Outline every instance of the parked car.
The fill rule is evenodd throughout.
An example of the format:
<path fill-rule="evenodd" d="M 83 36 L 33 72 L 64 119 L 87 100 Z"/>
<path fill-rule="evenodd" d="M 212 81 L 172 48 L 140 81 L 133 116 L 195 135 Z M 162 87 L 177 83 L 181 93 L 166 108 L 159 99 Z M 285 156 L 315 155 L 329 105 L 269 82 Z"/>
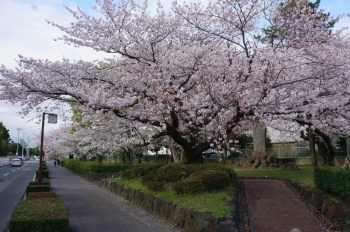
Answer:
<path fill-rule="evenodd" d="M 17 158 L 13 159 L 12 158 L 11 165 L 13 167 L 18 166 L 22 166 L 23 163 L 22 163 L 21 159 Z"/>

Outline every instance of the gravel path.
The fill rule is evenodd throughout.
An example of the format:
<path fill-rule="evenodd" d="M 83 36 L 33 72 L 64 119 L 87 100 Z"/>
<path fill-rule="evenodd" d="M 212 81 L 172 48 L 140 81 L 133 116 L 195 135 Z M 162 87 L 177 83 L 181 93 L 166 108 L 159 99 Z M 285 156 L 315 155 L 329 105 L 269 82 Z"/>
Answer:
<path fill-rule="evenodd" d="M 329 231 L 325 225 L 310 211 L 310 209 L 283 181 L 267 179 L 246 179 L 240 181 L 239 187 L 240 195 L 240 209 L 242 224 L 241 226 L 244 232 L 269 232 L 276 232 L 283 231 L 288 232 L 295 228 L 296 228 L 303 232 L 316 232 Z"/>

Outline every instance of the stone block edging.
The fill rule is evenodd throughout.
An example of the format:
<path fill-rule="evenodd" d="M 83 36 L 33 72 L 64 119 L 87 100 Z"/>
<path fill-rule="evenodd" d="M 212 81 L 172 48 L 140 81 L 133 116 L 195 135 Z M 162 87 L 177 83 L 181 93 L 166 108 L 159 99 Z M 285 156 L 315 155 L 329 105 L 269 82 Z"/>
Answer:
<path fill-rule="evenodd" d="M 311 205 L 314 209 L 320 213 L 329 220 L 337 223 L 340 227 L 342 231 L 347 231 L 347 222 L 350 221 L 350 207 L 349 202 L 337 200 L 329 194 L 322 191 L 313 189 L 306 185 L 301 184 L 295 181 L 286 180 L 286 183 L 290 185 L 297 193 L 301 195 L 306 202 Z"/>

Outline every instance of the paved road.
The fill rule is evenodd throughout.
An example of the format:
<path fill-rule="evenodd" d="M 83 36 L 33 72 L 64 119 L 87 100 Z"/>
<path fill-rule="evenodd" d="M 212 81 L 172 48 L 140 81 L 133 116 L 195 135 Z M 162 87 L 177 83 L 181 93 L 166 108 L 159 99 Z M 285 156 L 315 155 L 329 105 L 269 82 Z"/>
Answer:
<path fill-rule="evenodd" d="M 61 166 L 54 167 L 52 162 L 47 164 L 49 171 L 52 190 L 57 194 L 57 196 L 65 202 L 69 219 L 70 228 L 70 232 L 95 232 L 97 231 L 112 232 L 180 232 L 166 223 L 150 215 L 146 212 L 128 203 L 121 198 L 114 194 L 87 181 Z"/>
<path fill-rule="evenodd" d="M 0 167 L 0 232 L 4 232 L 8 230 L 8 223 L 14 209 L 20 200 L 23 199 L 27 185 L 33 179 L 36 170 L 38 166 L 38 163 L 31 163 L 27 162 L 21 167 L 14 167 L 8 166 Z"/>

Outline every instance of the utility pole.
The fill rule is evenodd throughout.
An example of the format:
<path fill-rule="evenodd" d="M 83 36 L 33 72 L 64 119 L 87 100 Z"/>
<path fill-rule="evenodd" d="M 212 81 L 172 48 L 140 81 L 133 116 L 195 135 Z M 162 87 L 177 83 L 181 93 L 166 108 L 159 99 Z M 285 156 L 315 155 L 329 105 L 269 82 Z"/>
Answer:
<path fill-rule="evenodd" d="M 24 155 L 23 157 L 24 154 L 23 155 L 24 152 L 25 141 L 24 140 L 24 135 L 27 133 L 23 133 L 22 138 L 23 136 L 22 142 L 23 140 L 22 151 L 22 158 L 24 158 Z"/>
<path fill-rule="evenodd" d="M 26 150 L 26 155 L 30 157 L 29 147 L 30 141 L 30 137 L 27 137 Z"/>
<path fill-rule="evenodd" d="M 20 139 L 19 136 L 19 131 L 23 129 L 20 128 L 16 128 L 17 131 L 18 129 L 18 139 L 16 152 L 16 156 L 18 156 L 19 140 Z"/>

